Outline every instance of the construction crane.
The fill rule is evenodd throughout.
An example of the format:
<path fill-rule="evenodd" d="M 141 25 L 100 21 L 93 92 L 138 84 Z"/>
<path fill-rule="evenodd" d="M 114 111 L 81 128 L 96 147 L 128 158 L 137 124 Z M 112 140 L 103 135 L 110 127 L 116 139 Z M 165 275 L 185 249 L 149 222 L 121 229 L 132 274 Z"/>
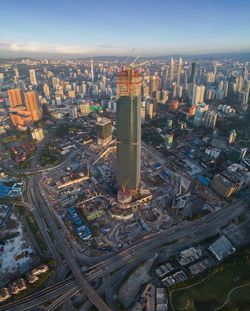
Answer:
<path fill-rule="evenodd" d="M 124 63 L 124 66 L 126 64 L 129 58 L 135 49 L 136 48 L 132 48 L 129 53 Z"/>

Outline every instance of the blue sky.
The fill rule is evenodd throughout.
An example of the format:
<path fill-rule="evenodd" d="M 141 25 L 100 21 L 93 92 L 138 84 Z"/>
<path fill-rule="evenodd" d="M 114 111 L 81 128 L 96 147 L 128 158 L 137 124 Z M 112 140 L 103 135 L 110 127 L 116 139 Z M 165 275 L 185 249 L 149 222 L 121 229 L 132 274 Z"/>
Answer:
<path fill-rule="evenodd" d="M 70 54 L 81 55 L 126 55 L 131 48 L 135 48 L 137 54 L 148 55 L 162 55 L 174 53 L 187 54 L 194 54 L 214 52 L 250 51 L 250 0 L 151 0 L 32 0 L 3 0 L 0 4 L 1 19 L 0 36 L 0 55 L 18 55 L 41 54 L 45 53 L 66 55 Z"/>

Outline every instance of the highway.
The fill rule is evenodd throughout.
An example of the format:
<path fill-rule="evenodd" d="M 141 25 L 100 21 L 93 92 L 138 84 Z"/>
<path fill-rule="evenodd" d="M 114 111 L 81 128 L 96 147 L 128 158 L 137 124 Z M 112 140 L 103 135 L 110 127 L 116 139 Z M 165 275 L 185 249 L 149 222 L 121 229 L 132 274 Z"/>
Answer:
<path fill-rule="evenodd" d="M 151 235 L 146 237 L 139 242 L 118 253 L 111 258 L 103 260 L 100 258 L 101 262 L 93 266 L 85 273 L 86 279 L 89 281 L 96 280 L 105 276 L 123 267 L 136 261 L 144 261 L 151 257 L 153 253 L 159 251 L 160 247 L 164 247 L 164 250 L 169 252 L 169 257 L 179 249 L 185 248 L 193 243 L 200 241 L 215 234 L 215 233 L 247 210 L 247 203 L 241 200 L 231 206 L 203 217 L 203 218 L 183 225 L 175 227 L 160 233 Z M 26 303 L 18 305 L 19 309 L 13 309 L 13 303 L 10 309 L 8 304 L 4 307 L 0 307 L 0 311 L 4 310 L 8 311 L 15 310 L 27 310 Z M 41 304 L 48 300 L 42 296 L 40 298 L 40 304 Z M 57 294 L 57 297 L 60 296 L 58 288 L 56 284 L 54 290 Z M 72 284 L 70 290 L 78 290 L 77 286 Z M 32 305 L 33 298 L 31 297 L 28 305 Z M 36 305 L 37 305 L 36 299 L 35 301 Z"/>
<path fill-rule="evenodd" d="M 40 192 L 39 187 L 39 179 L 34 176 L 30 177 L 30 182 L 29 187 L 27 191 L 32 193 L 31 194 L 32 203 L 36 210 L 39 210 L 45 219 L 48 226 L 51 231 L 56 242 L 65 259 L 77 282 L 79 286 L 79 289 L 83 290 L 83 293 L 86 294 L 93 304 L 100 310 L 106 311 L 112 311 L 96 292 L 88 282 L 84 276 L 75 257 L 72 255 L 72 251 L 70 247 L 66 243 L 67 239 L 61 232 L 58 227 L 54 219 L 54 216 L 51 211 L 47 206 Z"/>
<path fill-rule="evenodd" d="M 102 277 L 107 274 L 116 270 L 128 263 L 134 260 L 134 257 L 144 259 L 147 253 L 151 254 L 165 244 L 170 244 L 175 242 L 176 246 L 181 239 L 186 239 L 188 243 L 193 242 L 192 240 L 201 240 L 214 234 L 216 230 L 222 228 L 232 220 L 242 214 L 247 209 L 247 202 L 240 201 L 235 205 L 213 213 L 206 216 L 199 220 L 177 227 L 177 229 L 170 229 L 160 233 L 156 234 L 151 238 L 147 238 L 120 252 L 111 258 L 105 260 L 94 266 L 86 273 L 87 277 L 97 279 Z"/>

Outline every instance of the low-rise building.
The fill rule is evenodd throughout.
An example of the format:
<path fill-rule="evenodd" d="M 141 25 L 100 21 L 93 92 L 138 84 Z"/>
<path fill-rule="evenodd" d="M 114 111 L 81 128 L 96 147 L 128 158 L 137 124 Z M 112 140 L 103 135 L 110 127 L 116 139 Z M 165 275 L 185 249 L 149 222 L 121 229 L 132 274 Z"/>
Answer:
<path fill-rule="evenodd" d="M 42 128 L 35 128 L 31 131 L 32 137 L 32 138 L 40 142 L 44 137 L 44 133 Z"/>

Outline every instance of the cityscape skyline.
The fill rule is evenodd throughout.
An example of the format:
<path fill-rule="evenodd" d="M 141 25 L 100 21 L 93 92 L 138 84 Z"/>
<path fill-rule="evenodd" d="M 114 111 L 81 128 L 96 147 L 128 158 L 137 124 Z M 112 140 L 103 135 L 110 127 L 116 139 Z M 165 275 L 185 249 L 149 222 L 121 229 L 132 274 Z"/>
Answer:
<path fill-rule="evenodd" d="M 63 56 L 73 56 L 84 55 L 89 56 L 112 55 L 116 56 L 126 55 L 132 47 L 136 49 L 137 53 L 146 56 L 158 56 L 167 54 L 184 53 L 191 54 L 235 52 L 250 51 L 250 44 L 246 40 L 250 23 L 247 15 L 250 5 L 248 1 L 241 0 L 236 3 L 232 1 L 204 1 L 201 6 L 197 0 L 191 0 L 188 4 L 182 0 L 176 2 L 158 0 L 153 3 L 139 0 L 123 2 L 110 0 L 106 2 L 94 1 L 62 1 L 55 0 L 51 3 L 47 0 L 42 3 L 32 3 L 28 0 L 20 2 L 10 1 L 1 4 L 3 26 L 0 31 L 0 57 L 33 56 L 37 57 L 54 55 Z"/>
<path fill-rule="evenodd" d="M 245 311 L 250 309 L 250 85 L 249 0 L 188 0 L 133 0 L 45 0 L 41 1 L 21 0 L 8 0 L 1 3 L 0 55 L 0 311 L 45 310 L 73 311 L 77 310 L 122 311 Z"/>

